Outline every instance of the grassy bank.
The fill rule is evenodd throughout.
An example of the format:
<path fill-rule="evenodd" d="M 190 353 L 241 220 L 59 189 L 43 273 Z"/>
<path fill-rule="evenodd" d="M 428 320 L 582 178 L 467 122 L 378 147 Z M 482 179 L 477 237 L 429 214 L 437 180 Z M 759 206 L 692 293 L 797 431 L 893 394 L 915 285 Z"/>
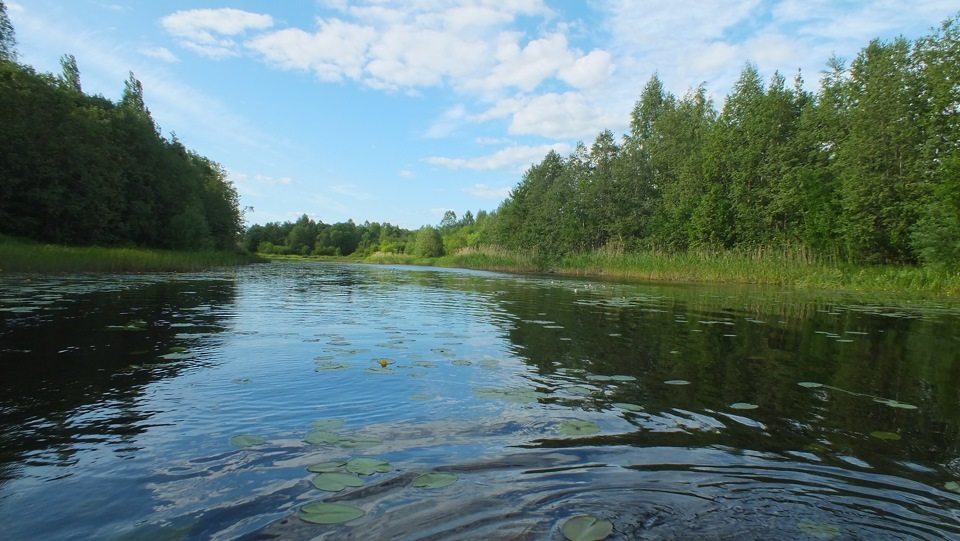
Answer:
<path fill-rule="evenodd" d="M 268 256 L 272 259 L 316 260 L 361 263 L 436 266 L 510 272 L 545 272 L 575 276 L 603 276 L 636 279 L 693 283 L 733 283 L 779 285 L 807 289 L 917 293 L 931 295 L 960 295 L 960 271 L 909 266 L 861 266 L 818 258 L 805 251 L 789 249 L 745 251 L 693 251 L 682 253 L 597 251 L 583 254 L 573 254 L 552 260 L 529 253 L 517 253 L 498 248 L 485 247 L 464 249 L 455 254 L 436 258 L 422 258 L 411 255 L 378 253 L 365 257 L 324 257 Z"/>
<path fill-rule="evenodd" d="M 46 273 L 69 272 L 193 272 L 241 265 L 261 261 L 260 257 L 232 252 L 187 252 L 126 248 L 70 247 L 43 244 L 0 236 L 0 272 L 37 272 Z"/>

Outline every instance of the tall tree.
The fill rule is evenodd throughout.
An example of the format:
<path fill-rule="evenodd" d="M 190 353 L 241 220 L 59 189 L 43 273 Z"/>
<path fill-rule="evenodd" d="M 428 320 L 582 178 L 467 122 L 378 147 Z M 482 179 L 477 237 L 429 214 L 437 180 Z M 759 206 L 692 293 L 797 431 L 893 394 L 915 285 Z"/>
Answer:
<path fill-rule="evenodd" d="M 76 59 L 73 54 L 66 54 L 61 57 L 60 62 L 62 71 L 60 80 L 65 88 L 72 90 L 78 93 L 82 93 L 80 78 L 80 74 Z"/>
<path fill-rule="evenodd" d="M 14 28 L 8 16 L 4 0 L 0 0 L 0 61 L 9 62 L 17 62 L 17 43 Z"/>

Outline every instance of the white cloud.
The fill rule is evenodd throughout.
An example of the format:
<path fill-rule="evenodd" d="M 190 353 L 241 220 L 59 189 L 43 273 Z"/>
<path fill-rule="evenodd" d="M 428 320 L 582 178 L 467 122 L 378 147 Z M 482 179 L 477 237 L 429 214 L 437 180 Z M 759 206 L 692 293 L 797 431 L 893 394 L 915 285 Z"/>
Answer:
<path fill-rule="evenodd" d="M 399 176 L 406 179 L 414 179 L 416 176 L 414 172 L 409 170 L 400 170 L 398 173 Z"/>
<path fill-rule="evenodd" d="M 474 117 L 478 120 L 487 120 L 495 118 L 512 118 L 507 131 L 515 135 L 536 135 L 560 139 L 568 139 L 592 137 L 604 129 L 619 130 L 625 128 L 629 119 L 624 111 L 615 111 L 609 102 L 596 103 L 580 92 L 568 92 L 564 93 L 550 93 L 529 97 L 515 97 L 502 100 L 486 111 Z"/>
<path fill-rule="evenodd" d="M 504 89 L 532 91 L 551 78 L 575 86 L 592 86 L 610 74 L 612 57 L 603 51 L 594 51 L 586 55 L 568 44 L 564 25 L 557 31 L 544 30 L 538 35 L 528 36 L 512 27 L 519 15 L 549 17 L 553 14 L 540 0 L 504 3 L 485 0 L 459 0 L 455 2 L 382 0 L 354 3 L 327 2 L 340 16 L 317 18 L 315 29 L 287 28 L 261 34 L 245 42 L 248 48 L 261 54 L 265 61 L 281 69 L 314 71 L 324 81 L 353 80 L 372 88 L 417 93 L 417 89 L 446 86 L 461 91 L 495 94 Z M 209 41 L 193 40 L 219 54 L 221 36 L 209 35 Z"/>
<path fill-rule="evenodd" d="M 425 162 L 445 167 L 452 170 L 465 169 L 484 171 L 507 169 L 525 169 L 535 162 L 540 162 L 548 152 L 553 150 L 563 155 L 568 154 L 573 148 L 567 143 L 555 143 L 535 146 L 513 146 L 502 149 L 490 155 L 472 158 L 429 157 L 424 159 Z"/>
<path fill-rule="evenodd" d="M 492 199 L 504 199 L 509 196 L 511 189 L 510 187 L 501 187 L 499 188 L 487 186 L 486 184 L 473 184 L 475 185 L 463 189 L 464 192 L 468 193 L 477 198 Z"/>
<path fill-rule="evenodd" d="M 165 48 L 161 47 L 153 47 L 151 48 L 144 48 L 139 51 L 141 54 L 167 62 L 171 63 L 179 61 L 178 59 L 172 52 Z"/>
<path fill-rule="evenodd" d="M 273 23 L 272 16 L 230 8 L 197 9 L 178 11 L 163 18 L 160 23 L 169 33 L 180 40 L 182 45 L 202 55 L 216 59 L 237 55 L 237 43 L 227 36 L 236 36 L 244 33 L 250 29 L 260 30 L 271 27 Z"/>

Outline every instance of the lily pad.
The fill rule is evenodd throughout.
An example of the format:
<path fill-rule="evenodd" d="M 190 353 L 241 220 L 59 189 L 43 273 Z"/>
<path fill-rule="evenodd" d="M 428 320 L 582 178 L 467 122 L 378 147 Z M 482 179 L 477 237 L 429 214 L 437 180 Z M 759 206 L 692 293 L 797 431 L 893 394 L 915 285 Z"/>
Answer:
<path fill-rule="evenodd" d="M 337 439 L 334 443 L 339 446 L 345 448 L 351 448 L 358 449 L 374 447 L 383 444 L 382 440 L 374 438 L 356 437 L 344 437 Z"/>
<path fill-rule="evenodd" d="M 799 385 L 806 388 L 819 388 L 824 387 L 824 384 L 813 382 L 809 382 L 805 381 L 803 382 L 799 382 L 798 385 Z"/>
<path fill-rule="evenodd" d="M 636 377 L 627 375 L 614 375 L 610 377 L 612 381 L 623 382 L 630 382 L 638 380 Z"/>
<path fill-rule="evenodd" d="M 346 468 L 348 472 L 364 475 L 371 475 L 375 473 L 384 473 L 392 471 L 392 465 L 387 461 L 378 458 L 358 457 L 349 460 L 346 464 Z"/>
<path fill-rule="evenodd" d="M 412 483 L 413 487 L 424 489 L 436 489 L 445 487 L 454 483 L 459 479 L 458 475 L 451 473 L 436 472 L 432 473 L 424 474 L 415 478 Z"/>
<path fill-rule="evenodd" d="M 352 366 L 353 362 L 329 361 L 324 361 L 326 362 L 319 363 L 315 371 L 319 372 L 323 372 L 338 371 L 346 370 Z"/>
<path fill-rule="evenodd" d="M 833 539 L 839 536 L 841 532 L 837 526 L 825 522 L 817 521 L 810 519 L 804 519 L 797 522 L 798 528 L 807 534 L 817 539 Z"/>
<path fill-rule="evenodd" d="M 381 374 L 393 374 L 398 372 L 391 368 L 383 366 L 377 366 L 375 367 L 368 367 L 363 370 L 368 373 Z"/>
<path fill-rule="evenodd" d="M 897 441 L 902 439 L 900 435 L 895 433 L 883 431 L 873 431 L 870 435 L 879 439 L 893 441 Z"/>
<path fill-rule="evenodd" d="M 601 541 L 610 535 L 613 530 L 613 524 L 607 520 L 588 515 L 580 515 L 569 519 L 561 526 L 561 531 L 567 540 L 572 541 Z"/>
<path fill-rule="evenodd" d="M 736 403 L 732 403 L 729 407 L 733 409 L 744 410 L 750 410 L 757 409 L 759 406 L 755 404 L 740 402 Z"/>
<path fill-rule="evenodd" d="M 324 443 L 335 443 L 339 441 L 340 437 L 338 434 L 331 432 L 318 430 L 308 433 L 304 438 L 304 440 L 309 443 L 315 444 Z"/>
<path fill-rule="evenodd" d="M 900 402 L 896 400 L 890 399 L 879 398 L 875 398 L 874 401 L 888 406 L 901 409 L 912 410 L 916 410 L 919 408 L 911 404 Z"/>
<path fill-rule="evenodd" d="M 604 375 L 588 375 L 586 379 L 593 381 L 598 381 L 602 382 L 611 381 L 614 379 L 610 376 Z"/>
<path fill-rule="evenodd" d="M 435 368 L 438 366 L 434 363 L 429 361 L 415 361 L 411 363 L 411 366 L 414 366 L 426 368 Z"/>
<path fill-rule="evenodd" d="M 944 488 L 951 491 L 955 492 L 960 493 L 960 483 L 959 483 L 955 481 L 949 481 L 944 484 Z"/>
<path fill-rule="evenodd" d="M 665 384 L 670 385 L 687 385 L 691 383 L 688 380 L 676 379 L 674 380 L 668 380 L 664 382 Z"/>
<path fill-rule="evenodd" d="M 310 465 L 307 467 L 307 471 L 314 473 L 327 473 L 340 471 L 346 466 L 346 462 L 340 461 L 329 461 Z"/>
<path fill-rule="evenodd" d="M 472 365 L 472 361 L 460 360 L 455 360 L 451 362 L 452 365 L 461 366 L 468 366 Z"/>
<path fill-rule="evenodd" d="M 523 404 L 536 402 L 540 398 L 548 395 L 528 388 L 518 387 L 512 387 L 510 388 L 474 388 L 475 394 L 478 398 L 486 398 L 501 399 L 510 402 Z"/>
<path fill-rule="evenodd" d="M 595 392 L 591 389 L 583 386 L 572 386 L 563 388 L 563 391 L 568 394 L 576 396 L 591 396 Z"/>
<path fill-rule="evenodd" d="M 599 433 L 602 429 L 593 422 L 573 419 L 564 421 L 558 426 L 558 432 L 563 435 L 576 436 L 589 435 Z"/>
<path fill-rule="evenodd" d="M 347 487 L 358 487 L 363 485 L 364 481 L 357 475 L 353 473 L 335 472 L 325 472 L 319 474 L 313 478 L 312 483 L 315 487 L 321 490 L 333 492 L 337 492 L 342 490 Z"/>
<path fill-rule="evenodd" d="M 230 444 L 240 447 L 250 447 L 265 444 L 266 440 L 259 436 L 248 434 L 239 434 L 241 435 L 236 435 L 230 438 Z"/>
<path fill-rule="evenodd" d="M 342 419 L 322 419 L 310 423 L 310 427 L 318 431 L 328 431 L 343 426 L 346 422 Z"/>
<path fill-rule="evenodd" d="M 633 412 L 642 411 L 643 407 L 635 404 L 629 403 L 613 403 L 612 405 L 617 408 L 624 410 Z"/>
<path fill-rule="evenodd" d="M 326 503 L 316 503 L 308 504 L 301 508 L 300 519 L 315 524 L 336 524 L 350 521 L 365 515 L 365 511 L 356 507 L 344 504 Z"/>

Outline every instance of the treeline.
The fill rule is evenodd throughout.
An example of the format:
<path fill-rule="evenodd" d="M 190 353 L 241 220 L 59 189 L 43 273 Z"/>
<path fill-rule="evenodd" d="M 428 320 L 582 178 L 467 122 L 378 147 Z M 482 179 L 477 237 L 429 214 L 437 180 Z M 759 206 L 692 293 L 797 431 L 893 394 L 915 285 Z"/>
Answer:
<path fill-rule="evenodd" d="M 295 222 L 274 222 L 263 225 L 255 224 L 248 229 L 243 240 L 243 247 L 250 252 L 285 255 L 368 256 L 378 253 L 391 254 L 406 254 L 421 257 L 438 257 L 479 243 L 479 226 L 486 222 L 487 212 L 480 210 L 475 218 L 468 210 L 460 220 L 453 211 L 448 211 L 437 227 L 427 225 L 414 232 L 388 223 L 366 222 L 358 225 L 351 221 L 331 224 L 315 221 L 305 214 Z"/>
<path fill-rule="evenodd" d="M 39 74 L 32 68 L 18 63 L 12 25 L 0 0 L 0 212 L 0 233 L 64 245 L 136 246 L 181 249 L 236 249 L 244 228 L 237 194 L 221 165 L 185 148 L 175 137 L 164 139 L 145 105 L 141 83 L 130 73 L 119 102 L 83 93 L 76 59 L 70 54 L 61 58 L 62 74 Z"/>
<path fill-rule="evenodd" d="M 777 72 L 765 84 L 754 66 L 748 64 L 718 112 L 702 85 L 679 97 L 667 92 L 655 74 L 647 84 L 633 111 L 629 133 L 619 140 L 609 131 L 602 132 L 589 147 L 581 143 L 568 158 L 552 152 L 532 167 L 472 241 L 551 256 L 602 249 L 664 251 L 793 248 L 856 263 L 960 265 L 960 72 L 959 21 L 955 16 L 930 35 L 916 40 L 871 41 L 848 66 L 838 58 L 830 59 L 816 92 L 805 91 L 799 73 L 791 83 Z"/>

